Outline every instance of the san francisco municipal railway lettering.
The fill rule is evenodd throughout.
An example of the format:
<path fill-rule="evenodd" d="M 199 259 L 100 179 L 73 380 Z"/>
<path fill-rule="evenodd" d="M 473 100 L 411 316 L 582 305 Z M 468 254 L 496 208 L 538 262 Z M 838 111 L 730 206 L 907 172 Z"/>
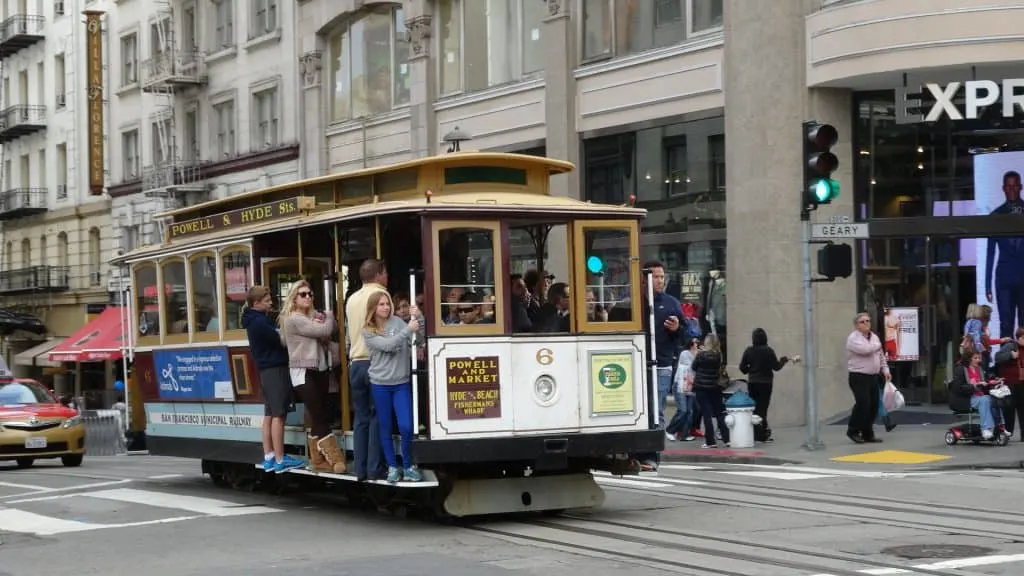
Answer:
<path fill-rule="evenodd" d="M 501 408 L 499 366 L 499 356 L 491 357 L 465 358 L 449 358 L 446 362 L 446 372 L 448 411 L 449 420 L 484 418 L 501 418 Z"/>
<path fill-rule="evenodd" d="M 152 415 L 151 419 L 160 424 L 227 427 L 248 428 L 260 427 L 262 419 L 250 416 L 223 415 L 195 413 L 157 413 Z"/>
<path fill-rule="evenodd" d="M 300 209 L 300 197 L 283 200 L 232 211 L 217 215 L 178 222 L 170 225 L 170 239 L 178 239 L 189 236 L 208 233 L 233 227 L 271 221 L 285 217 L 297 215 Z"/>

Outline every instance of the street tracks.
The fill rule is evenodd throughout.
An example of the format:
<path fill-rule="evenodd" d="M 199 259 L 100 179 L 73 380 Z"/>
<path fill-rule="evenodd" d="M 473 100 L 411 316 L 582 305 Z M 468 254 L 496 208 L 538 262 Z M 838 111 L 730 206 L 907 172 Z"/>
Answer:
<path fill-rule="evenodd" d="M 463 528 L 523 544 L 547 547 L 573 553 L 621 560 L 679 574 L 710 574 L 720 576 L 782 576 L 786 575 L 851 576 L 894 574 L 948 576 L 951 569 L 994 563 L 1024 561 L 1024 555 L 917 565 L 910 565 L 885 558 L 869 557 L 773 541 L 772 532 L 758 532 L 757 540 L 715 533 L 714 514 L 704 519 L 686 515 L 687 524 L 709 526 L 707 531 L 683 531 L 672 525 L 643 525 L 625 521 L 613 508 L 570 513 L 549 519 L 528 518 L 500 521 L 481 521 Z M 997 542 L 1010 543 L 1022 540 L 1008 535 L 1024 533 L 1020 518 L 1002 511 L 880 497 L 849 496 L 816 491 L 725 482 L 705 486 L 670 477 L 659 477 L 657 482 L 676 483 L 678 490 L 616 484 L 605 489 L 654 496 L 663 504 L 666 500 L 758 509 L 849 520 L 863 524 L 867 535 L 873 525 L 905 528 L 953 536 L 976 536 Z"/>

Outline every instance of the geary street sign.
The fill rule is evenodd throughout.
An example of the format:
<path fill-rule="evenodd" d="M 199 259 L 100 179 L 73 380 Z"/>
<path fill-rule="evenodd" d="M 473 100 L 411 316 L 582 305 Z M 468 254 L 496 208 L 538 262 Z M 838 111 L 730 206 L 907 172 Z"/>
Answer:
<path fill-rule="evenodd" d="M 812 238 L 817 239 L 865 239 L 869 238 L 869 226 L 867 222 L 850 222 L 848 223 L 813 223 L 811 231 Z"/>

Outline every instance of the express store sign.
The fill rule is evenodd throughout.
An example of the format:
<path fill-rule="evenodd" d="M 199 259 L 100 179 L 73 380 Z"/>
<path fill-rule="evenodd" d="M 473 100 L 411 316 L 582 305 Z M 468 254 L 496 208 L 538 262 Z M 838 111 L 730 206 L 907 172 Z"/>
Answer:
<path fill-rule="evenodd" d="M 1018 111 L 1024 112 L 1024 79 L 1006 79 L 999 83 L 989 80 L 975 80 L 963 82 L 953 82 L 943 85 L 933 83 L 925 84 L 915 93 L 906 88 L 897 89 L 897 123 L 902 124 L 939 121 L 944 117 L 954 121 L 965 120 L 976 120 L 989 106 L 998 105 L 1003 118 L 1013 118 Z"/>

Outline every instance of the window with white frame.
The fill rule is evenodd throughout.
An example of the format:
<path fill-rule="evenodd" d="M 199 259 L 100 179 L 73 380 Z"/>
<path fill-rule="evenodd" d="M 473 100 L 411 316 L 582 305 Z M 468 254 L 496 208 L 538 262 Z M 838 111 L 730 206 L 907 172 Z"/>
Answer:
<path fill-rule="evenodd" d="M 66 107 L 66 80 L 65 76 L 66 72 L 66 62 L 64 53 L 59 53 L 54 56 L 54 78 L 55 104 L 57 109 L 61 109 Z"/>
<path fill-rule="evenodd" d="M 273 148 L 279 144 L 278 130 L 279 125 L 278 88 L 274 87 L 261 90 L 254 93 L 252 106 L 253 128 L 254 138 L 252 144 L 253 150 Z"/>
<path fill-rule="evenodd" d="M 151 46 L 150 55 L 154 58 L 162 54 L 168 49 L 170 42 L 169 33 L 170 35 L 170 18 L 165 18 L 150 24 L 150 42 Z"/>
<path fill-rule="evenodd" d="M 234 19 L 233 0 L 211 0 L 214 8 L 214 34 L 212 50 L 215 52 L 224 49 L 229 48 L 235 45 L 234 30 Z"/>
<path fill-rule="evenodd" d="M 408 65 L 409 45 L 407 41 L 403 9 L 389 7 L 377 7 L 358 13 L 329 37 L 331 96 L 331 121 L 342 121 L 385 113 L 409 102 L 411 83 Z"/>
<path fill-rule="evenodd" d="M 459 92 L 468 92 L 515 81 L 544 70 L 545 53 L 542 36 L 543 21 L 547 14 L 545 3 L 532 0 L 439 0 L 436 11 L 438 21 L 439 71 L 440 93 L 444 95 Z"/>
<path fill-rule="evenodd" d="M 582 0 L 581 26 L 582 57 L 584 61 L 623 56 L 682 43 L 691 35 L 716 30 L 722 26 L 723 0 Z"/>
<path fill-rule="evenodd" d="M 121 87 L 128 86 L 138 82 L 138 37 L 136 33 L 131 33 L 121 38 L 120 43 L 121 65 Z"/>
<path fill-rule="evenodd" d="M 173 144 L 174 136 L 172 131 L 173 125 L 170 119 L 159 120 L 151 124 L 152 140 L 152 164 L 156 166 L 165 165 L 175 158 L 175 152 L 173 148 Z"/>
<path fill-rule="evenodd" d="M 213 121 L 215 130 L 214 134 L 215 148 L 215 161 L 234 156 L 236 151 L 235 134 L 235 104 L 233 100 L 228 100 L 217 103 L 213 107 Z"/>
<path fill-rule="evenodd" d="M 249 4 L 251 11 L 252 20 L 250 25 L 249 38 L 252 39 L 275 32 L 278 28 L 278 13 L 277 0 L 249 0 Z"/>
<path fill-rule="evenodd" d="M 123 172 L 122 177 L 125 182 L 136 180 L 140 177 L 139 146 L 139 133 L 138 129 L 132 129 L 122 133 L 122 160 Z"/>

